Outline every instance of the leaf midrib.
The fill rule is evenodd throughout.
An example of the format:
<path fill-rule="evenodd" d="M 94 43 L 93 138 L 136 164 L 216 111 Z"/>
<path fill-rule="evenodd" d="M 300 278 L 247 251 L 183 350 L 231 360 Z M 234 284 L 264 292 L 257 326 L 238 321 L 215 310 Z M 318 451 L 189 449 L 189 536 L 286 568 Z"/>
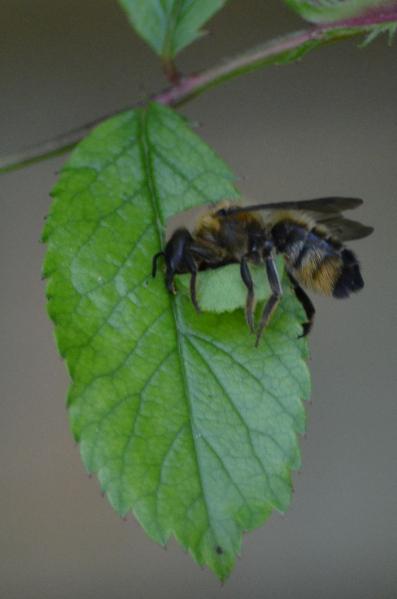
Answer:
<path fill-rule="evenodd" d="M 182 0 L 176 0 L 169 15 L 166 15 L 166 20 L 165 35 L 162 48 L 161 53 L 164 58 L 172 58 L 175 53 L 175 33 L 179 25 L 179 15 L 181 11 L 182 5 Z"/>
<path fill-rule="evenodd" d="M 201 492 L 207 516 L 207 522 L 213 533 L 215 528 L 212 524 L 212 520 L 210 512 L 202 474 L 202 467 L 200 461 L 199 454 L 193 428 L 193 419 L 194 411 L 190 396 L 189 381 L 186 371 L 184 357 L 182 325 L 177 302 L 172 300 L 171 295 L 167 293 L 170 310 L 172 311 L 175 328 L 176 347 L 179 357 L 179 361 L 184 391 L 184 395 L 188 409 L 190 430 L 194 448 L 194 453 Z M 155 181 L 152 170 L 150 155 L 150 143 L 147 130 L 147 112 L 150 108 L 146 110 L 142 109 L 138 114 L 140 121 L 140 129 L 139 133 L 141 142 L 141 154 L 143 166 L 146 172 L 149 190 L 149 197 L 155 219 L 155 225 L 160 248 L 164 239 L 164 235 L 165 225 L 159 205 Z"/>

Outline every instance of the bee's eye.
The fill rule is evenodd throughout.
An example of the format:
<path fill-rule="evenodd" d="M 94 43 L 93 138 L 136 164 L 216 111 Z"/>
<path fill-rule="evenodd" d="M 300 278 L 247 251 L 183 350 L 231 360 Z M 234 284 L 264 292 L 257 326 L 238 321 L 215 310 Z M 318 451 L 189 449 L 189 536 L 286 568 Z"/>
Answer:
<path fill-rule="evenodd" d="M 227 213 L 226 209 L 220 209 L 220 211 L 219 209 L 217 213 L 218 215 L 219 216 L 224 217 L 228 214 Z"/>

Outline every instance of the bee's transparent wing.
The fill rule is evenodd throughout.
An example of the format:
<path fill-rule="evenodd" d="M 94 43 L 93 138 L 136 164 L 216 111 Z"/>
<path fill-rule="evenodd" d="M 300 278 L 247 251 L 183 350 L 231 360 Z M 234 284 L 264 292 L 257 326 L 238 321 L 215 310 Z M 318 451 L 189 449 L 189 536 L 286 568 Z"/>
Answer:
<path fill-rule="evenodd" d="M 333 217 L 322 219 L 316 219 L 318 224 L 322 224 L 325 225 L 332 235 L 341 241 L 356 240 L 369 236 L 374 231 L 373 227 L 364 225 L 357 221 L 346 219 L 341 216 L 337 217 Z"/>
<path fill-rule="evenodd" d="M 363 200 L 358 198 L 340 197 L 328 197 L 297 201 L 262 204 L 254 204 L 246 206 L 233 206 L 226 212 L 229 213 L 259 211 L 267 211 L 272 212 L 280 210 L 292 210 L 303 211 L 315 221 L 319 224 L 322 224 L 330 230 L 331 234 L 342 241 L 353 240 L 363 238 L 369 235 L 373 232 L 373 228 L 352 220 L 346 219 L 342 214 L 343 211 L 357 208 L 363 204 Z"/>
<path fill-rule="evenodd" d="M 233 206 L 229 209 L 225 209 L 227 213 L 231 213 L 251 211 L 274 210 L 301 210 L 312 213 L 329 214 L 335 215 L 347 210 L 353 209 L 362 205 L 363 200 L 358 198 L 334 197 L 328 197 L 305 200 L 246 205 L 237 206 Z"/>
<path fill-rule="evenodd" d="M 297 201 L 293 202 L 284 202 L 278 205 L 278 207 L 287 209 L 302 210 L 309 212 L 314 212 L 322 214 L 337 214 L 347 210 L 355 209 L 363 204 L 363 200 L 358 198 L 338 197 L 332 196 L 328 197 Z"/>

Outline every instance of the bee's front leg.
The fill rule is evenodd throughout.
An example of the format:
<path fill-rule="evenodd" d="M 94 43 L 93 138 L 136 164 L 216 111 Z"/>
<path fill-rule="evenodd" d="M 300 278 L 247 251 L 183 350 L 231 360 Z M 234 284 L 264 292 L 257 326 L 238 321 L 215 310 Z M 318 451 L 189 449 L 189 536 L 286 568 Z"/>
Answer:
<path fill-rule="evenodd" d="M 152 263 L 152 277 L 154 278 L 156 277 L 157 269 L 157 263 L 159 258 L 166 255 L 165 254 L 163 251 L 160 251 L 153 256 Z"/>
<path fill-rule="evenodd" d="M 197 264 L 192 255 L 188 250 L 185 256 L 185 261 L 188 269 L 191 274 L 190 283 L 190 294 L 192 303 L 197 312 L 200 312 L 200 308 L 197 300 L 196 289 L 196 280 L 198 269 Z"/>
<path fill-rule="evenodd" d="M 190 285 L 190 290 L 191 300 L 197 312 L 200 312 L 200 308 L 197 300 L 196 289 L 196 280 L 198 270 L 207 268 L 214 267 L 222 263 L 223 259 L 223 251 L 215 245 L 201 240 L 198 240 L 191 243 L 185 255 L 185 262 L 188 270 L 191 274 Z"/>

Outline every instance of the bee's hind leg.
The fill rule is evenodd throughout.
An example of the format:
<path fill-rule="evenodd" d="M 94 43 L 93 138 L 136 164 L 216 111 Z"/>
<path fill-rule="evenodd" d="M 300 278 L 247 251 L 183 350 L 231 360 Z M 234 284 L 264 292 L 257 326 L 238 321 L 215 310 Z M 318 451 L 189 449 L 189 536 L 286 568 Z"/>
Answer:
<path fill-rule="evenodd" d="M 282 296 L 282 289 L 277 269 L 273 257 L 270 255 L 265 258 L 266 271 L 272 293 L 263 310 L 257 333 L 255 346 L 258 347 L 259 342 L 264 330 L 268 323 Z"/>
<path fill-rule="evenodd" d="M 253 283 L 250 271 L 248 265 L 246 256 L 242 256 L 240 264 L 240 269 L 241 277 L 244 283 L 247 288 L 247 294 L 245 310 L 245 315 L 247 323 L 251 332 L 254 332 L 253 312 L 254 306 L 254 299 L 255 301 Z"/>
<path fill-rule="evenodd" d="M 309 334 L 312 328 L 314 320 L 315 312 L 314 306 L 309 297 L 296 280 L 288 271 L 288 276 L 293 286 L 295 294 L 304 309 L 306 314 L 307 320 L 306 322 L 302 324 L 302 334 L 298 337 L 304 337 Z"/>

